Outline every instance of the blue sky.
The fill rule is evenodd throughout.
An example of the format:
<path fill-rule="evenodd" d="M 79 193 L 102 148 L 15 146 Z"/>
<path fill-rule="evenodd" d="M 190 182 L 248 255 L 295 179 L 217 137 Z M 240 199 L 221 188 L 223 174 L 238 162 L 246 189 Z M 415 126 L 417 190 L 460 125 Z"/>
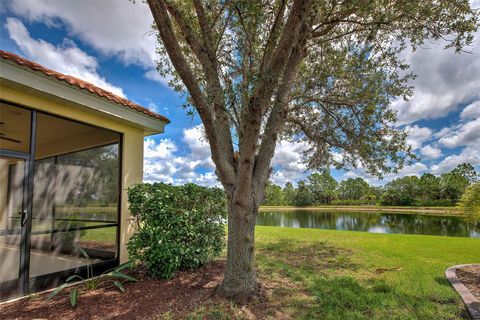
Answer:
<path fill-rule="evenodd" d="M 151 31 L 152 18 L 147 6 L 139 1 L 134 4 L 126 0 L 83 1 L 41 0 L 13 0 L 0 3 L 0 48 L 18 54 L 55 70 L 78 77 L 118 94 L 168 117 L 172 122 L 163 134 L 147 138 L 145 142 L 145 180 L 177 183 L 194 182 L 205 185 L 212 185 L 217 183 L 208 147 L 203 138 L 199 119 L 188 117 L 181 107 L 183 98 L 168 87 L 166 79 L 161 78 L 155 70 L 155 62 L 158 58 L 155 52 L 156 37 Z M 400 100 L 392 102 L 392 107 L 399 111 L 399 125 L 405 126 L 409 132 L 409 142 L 420 157 L 420 161 L 403 169 L 399 175 L 388 175 L 381 181 L 363 172 L 361 168 L 349 171 L 331 171 L 337 180 L 360 176 L 375 184 L 382 184 L 398 176 L 431 172 L 439 174 L 450 170 L 460 163 L 469 162 L 480 171 L 480 32 L 477 32 L 475 45 L 470 49 L 474 54 L 456 54 L 451 50 L 443 50 L 443 42 L 429 43 L 414 53 L 406 52 L 402 55 L 418 76 L 412 83 L 416 89 L 413 98 L 407 102 Z M 272 180 L 277 183 L 295 182 L 307 175 L 300 154 L 306 145 L 283 142 L 279 144 L 273 161 L 275 170 Z M 480 1 L 472 1 L 473 7 L 480 7 Z"/>

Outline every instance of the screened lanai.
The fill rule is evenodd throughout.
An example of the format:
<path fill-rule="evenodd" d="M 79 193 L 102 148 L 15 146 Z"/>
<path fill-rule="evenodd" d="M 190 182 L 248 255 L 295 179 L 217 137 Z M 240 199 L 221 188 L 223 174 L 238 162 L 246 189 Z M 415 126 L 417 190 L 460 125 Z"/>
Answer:
<path fill-rule="evenodd" d="M 112 131 L 40 112 L 35 112 L 27 108 L 0 102 L 0 166 L 1 170 L 0 217 L 0 285 L 4 294 L 16 289 L 23 268 L 28 268 L 29 278 L 36 278 L 81 267 L 87 263 L 87 259 L 79 248 L 83 249 L 93 264 L 106 261 L 114 261 L 117 256 L 117 227 L 119 210 L 120 134 Z M 31 223 L 29 235 L 21 230 L 27 223 Z M 28 165 L 33 165 L 33 176 L 29 182 Z M 32 198 L 28 196 L 29 183 L 32 183 Z M 27 216 L 31 205 L 31 218 Z"/>
<path fill-rule="evenodd" d="M 161 115 L 85 81 L 50 69 L 10 52 L 0 50 L 0 301 L 53 287 L 73 274 L 86 275 L 86 265 L 91 263 L 94 273 L 98 274 L 128 260 L 127 244 L 133 229 L 130 223 L 127 196 L 128 187 L 141 182 L 143 177 L 143 144 L 145 136 L 162 133 L 169 120 Z"/>

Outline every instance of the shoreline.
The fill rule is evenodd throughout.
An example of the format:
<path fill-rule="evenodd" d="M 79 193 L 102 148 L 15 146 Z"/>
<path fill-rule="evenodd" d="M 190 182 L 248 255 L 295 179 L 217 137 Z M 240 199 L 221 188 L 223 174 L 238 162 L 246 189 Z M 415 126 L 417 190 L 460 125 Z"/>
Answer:
<path fill-rule="evenodd" d="M 409 213 L 414 214 L 419 213 L 424 214 L 457 216 L 462 217 L 467 216 L 461 212 L 458 208 L 454 207 L 397 207 L 375 206 L 337 206 L 333 205 L 331 206 L 300 207 L 288 206 L 260 206 L 259 211 L 287 211 L 291 210 L 308 211 L 366 211 L 364 212 L 374 211 L 400 213 L 408 214 Z"/>

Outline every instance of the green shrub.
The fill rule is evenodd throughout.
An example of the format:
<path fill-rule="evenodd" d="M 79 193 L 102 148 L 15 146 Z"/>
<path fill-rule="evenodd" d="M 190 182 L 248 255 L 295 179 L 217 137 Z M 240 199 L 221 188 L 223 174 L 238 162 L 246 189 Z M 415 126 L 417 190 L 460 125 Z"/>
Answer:
<path fill-rule="evenodd" d="M 421 200 L 421 199 L 417 201 L 416 205 L 422 207 L 451 207 L 455 206 L 455 202 L 453 202 L 449 199 L 445 199 L 427 200 Z"/>
<path fill-rule="evenodd" d="M 171 278 L 178 269 L 192 269 L 200 266 L 210 261 L 221 253 L 225 244 L 226 197 L 222 189 L 215 188 L 207 188 L 192 184 L 177 186 L 161 183 L 139 184 L 128 189 L 128 197 L 133 226 L 136 230 L 130 240 L 127 247 L 131 259 L 144 265 L 152 276 Z"/>
<path fill-rule="evenodd" d="M 364 198 L 360 199 L 342 199 L 332 200 L 331 205 L 340 205 L 359 206 L 365 206 L 376 205 L 378 201 L 377 199 L 373 199 Z"/>

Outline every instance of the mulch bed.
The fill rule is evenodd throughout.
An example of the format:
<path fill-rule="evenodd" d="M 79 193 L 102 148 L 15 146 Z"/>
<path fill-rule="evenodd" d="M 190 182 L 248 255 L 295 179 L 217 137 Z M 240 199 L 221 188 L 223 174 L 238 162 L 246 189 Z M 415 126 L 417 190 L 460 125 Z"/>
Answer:
<path fill-rule="evenodd" d="M 69 301 L 69 289 L 49 301 L 45 301 L 48 294 L 43 294 L 34 298 L 29 298 L 6 304 L 0 306 L 0 319 L 126 319 L 148 319 L 168 312 L 180 318 L 206 303 L 210 300 L 215 289 L 222 279 L 225 266 L 225 261 L 218 261 L 191 272 L 181 272 L 171 280 L 150 279 L 142 271 L 132 275 L 141 280 L 134 283 L 125 283 L 125 294 L 113 287 L 108 287 L 86 292 L 79 296 L 77 307 L 71 308 Z"/>
<path fill-rule="evenodd" d="M 456 270 L 456 274 L 459 279 L 466 288 L 473 294 L 476 299 L 480 301 L 480 264 L 471 265 L 465 266 Z"/>

